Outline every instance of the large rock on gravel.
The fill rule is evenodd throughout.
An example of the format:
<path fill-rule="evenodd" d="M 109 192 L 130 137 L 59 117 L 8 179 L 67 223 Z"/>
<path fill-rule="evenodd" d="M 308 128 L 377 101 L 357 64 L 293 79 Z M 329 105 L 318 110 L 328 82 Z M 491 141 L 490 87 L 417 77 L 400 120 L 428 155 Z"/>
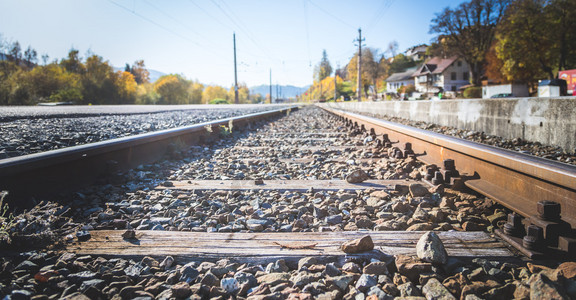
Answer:
<path fill-rule="evenodd" d="M 177 298 L 183 298 L 188 297 L 191 293 L 190 285 L 188 283 L 184 282 L 179 282 L 171 287 L 172 295 Z"/>
<path fill-rule="evenodd" d="M 377 285 L 378 284 L 378 280 L 377 276 L 365 274 L 362 274 L 356 283 L 355 288 L 362 292 L 365 292 L 372 287 Z"/>
<path fill-rule="evenodd" d="M 359 253 L 373 250 L 374 248 L 374 244 L 372 238 L 368 235 L 364 236 L 364 237 L 350 241 L 346 242 L 341 246 L 341 250 L 346 253 L 352 254 L 355 253 Z"/>
<path fill-rule="evenodd" d="M 409 281 L 415 282 L 419 281 L 420 274 L 428 273 L 432 272 L 432 264 L 427 262 L 422 261 L 416 257 L 405 255 L 395 255 L 395 262 L 397 269 L 400 274 L 405 276 L 411 280 Z"/>
<path fill-rule="evenodd" d="M 422 185 L 418 183 L 414 183 L 409 185 L 409 191 L 412 197 L 421 197 L 427 195 L 429 192 L 427 188 Z"/>
<path fill-rule="evenodd" d="M 456 298 L 443 286 L 441 282 L 440 282 L 435 278 L 430 278 L 427 282 L 422 288 L 422 291 L 426 298 L 429 299 L 456 300 Z"/>
<path fill-rule="evenodd" d="M 370 178 L 368 174 L 364 171 L 360 169 L 359 169 L 352 172 L 346 176 L 346 181 L 349 183 L 360 183 Z"/>
<path fill-rule="evenodd" d="M 354 280 L 354 276 L 350 275 L 345 275 L 341 276 L 331 277 L 325 281 L 330 284 L 336 286 L 339 290 L 344 291 L 348 288 L 348 287 Z"/>
<path fill-rule="evenodd" d="M 270 286 L 274 286 L 279 284 L 282 283 L 289 283 L 291 277 L 289 273 L 270 273 L 272 274 L 267 274 L 259 277 L 257 278 L 258 284 L 265 283 L 269 284 Z"/>
<path fill-rule="evenodd" d="M 530 298 L 533 299 L 569 299 L 569 298 L 564 289 L 564 288 L 556 284 L 551 280 L 540 272 L 531 276 L 529 280 L 530 286 Z"/>
<path fill-rule="evenodd" d="M 389 274 L 387 267 L 387 264 L 384 262 L 371 262 L 371 263 L 367 265 L 363 268 L 363 272 L 364 274 L 377 275 L 385 275 Z"/>
<path fill-rule="evenodd" d="M 420 238 L 416 246 L 417 255 L 421 260 L 435 264 L 446 264 L 448 257 L 448 255 L 442 241 L 435 232 L 427 232 Z"/>

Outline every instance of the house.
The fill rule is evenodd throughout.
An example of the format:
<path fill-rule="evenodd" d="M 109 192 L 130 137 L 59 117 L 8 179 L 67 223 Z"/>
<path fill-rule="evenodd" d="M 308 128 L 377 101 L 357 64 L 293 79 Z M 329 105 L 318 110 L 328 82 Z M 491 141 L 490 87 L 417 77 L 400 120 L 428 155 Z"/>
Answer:
<path fill-rule="evenodd" d="M 386 80 L 386 89 L 387 93 L 396 93 L 398 89 L 403 86 L 412 85 L 414 84 L 414 80 L 412 75 L 417 69 L 417 67 L 413 67 L 405 70 L 404 72 L 394 73 L 389 76 Z"/>
<path fill-rule="evenodd" d="M 405 53 L 406 56 L 413 59 L 414 61 L 418 61 L 422 60 L 426 58 L 426 51 L 428 47 L 425 43 L 420 45 L 414 46 L 406 50 Z"/>
<path fill-rule="evenodd" d="M 462 59 L 455 56 L 449 58 L 433 57 L 420 66 L 413 74 L 415 87 L 418 92 L 423 93 L 455 92 L 461 87 L 469 84 L 470 74 L 470 70 L 468 64 Z"/>

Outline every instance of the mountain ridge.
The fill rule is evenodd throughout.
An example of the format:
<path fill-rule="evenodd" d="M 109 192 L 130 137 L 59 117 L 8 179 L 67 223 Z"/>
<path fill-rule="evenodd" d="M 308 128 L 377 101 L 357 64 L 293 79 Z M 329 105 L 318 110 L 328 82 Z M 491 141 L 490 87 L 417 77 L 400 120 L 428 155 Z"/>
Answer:
<path fill-rule="evenodd" d="M 272 85 L 272 94 L 273 98 L 293 98 L 299 95 L 304 93 L 309 87 L 299 87 L 291 85 Z M 270 85 L 260 85 L 254 86 L 249 88 L 251 94 L 260 94 L 264 97 L 270 93 Z"/>

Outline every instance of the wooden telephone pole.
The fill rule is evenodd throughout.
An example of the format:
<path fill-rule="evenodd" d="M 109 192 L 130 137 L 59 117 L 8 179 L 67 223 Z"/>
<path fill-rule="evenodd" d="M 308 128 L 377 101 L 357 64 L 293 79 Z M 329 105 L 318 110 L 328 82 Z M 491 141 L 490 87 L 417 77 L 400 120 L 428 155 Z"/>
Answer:
<path fill-rule="evenodd" d="M 337 78 L 339 66 L 339 65 L 338 63 L 338 68 L 335 70 L 334 75 L 334 102 L 336 102 L 337 98 Z"/>
<path fill-rule="evenodd" d="M 239 104 L 238 86 L 237 79 L 237 70 L 236 51 L 236 46 L 235 33 L 233 33 L 233 37 L 234 53 L 234 76 L 235 82 L 234 86 L 235 96 L 235 104 Z"/>
<path fill-rule="evenodd" d="M 358 101 L 361 101 L 361 95 L 362 91 L 361 89 L 362 85 L 361 72 L 361 57 L 362 57 L 361 53 L 362 43 L 365 39 L 362 39 L 361 30 L 361 28 L 358 29 L 359 35 L 359 36 L 357 40 L 358 44 L 358 65 L 357 70 L 358 68 L 358 74 L 357 79 L 358 77 L 357 91 L 357 95 Z"/>

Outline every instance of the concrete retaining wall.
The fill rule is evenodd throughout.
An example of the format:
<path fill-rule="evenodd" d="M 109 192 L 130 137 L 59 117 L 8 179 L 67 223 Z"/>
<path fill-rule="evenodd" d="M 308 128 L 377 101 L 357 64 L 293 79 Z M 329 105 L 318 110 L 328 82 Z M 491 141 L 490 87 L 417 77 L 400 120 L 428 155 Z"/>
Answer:
<path fill-rule="evenodd" d="M 576 152 L 576 97 L 561 97 L 559 98 L 518 98 L 496 99 L 475 99 L 428 101 L 395 101 L 373 102 L 333 102 L 322 104 L 331 107 L 356 112 L 390 116 L 454 127 L 461 129 L 484 132 L 489 135 L 494 135 L 512 139 L 519 137 L 529 141 L 538 142 L 548 145 L 560 146 L 570 152 Z"/>

